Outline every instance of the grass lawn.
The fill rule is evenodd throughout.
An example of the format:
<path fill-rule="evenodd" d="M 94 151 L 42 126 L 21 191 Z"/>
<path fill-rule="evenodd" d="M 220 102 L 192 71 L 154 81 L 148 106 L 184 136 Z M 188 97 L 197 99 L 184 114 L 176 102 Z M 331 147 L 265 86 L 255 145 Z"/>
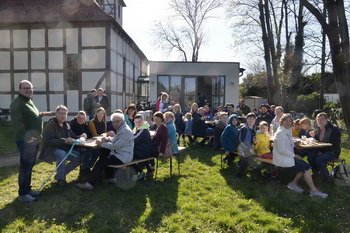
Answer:
<path fill-rule="evenodd" d="M 12 125 L 10 121 L 0 122 L 0 157 L 6 156 L 9 155 L 16 153 L 18 153 L 18 151 L 14 141 L 13 129 Z"/>
<path fill-rule="evenodd" d="M 307 192 L 300 194 L 288 190 L 286 186 L 289 179 L 267 182 L 263 177 L 255 176 L 234 180 L 233 175 L 236 169 L 228 167 L 220 168 L 220 155 L 210 149 L 191 145 L 186 151 L 182 152 L 181 175 L 179 176 L 174 166 L 174 177 L 169 178 L 169 163 L 162 163 L 159 168 L 157 178 L 144 181 L 139 181 L 135 187 L 127 191 L 121 189 L 114 185 L 103 184 L 92 191 L 82 191 L 76 188 L 78 168 L 67 176 L 68 185 L 65 190 L 59 189 L 50 181 L 45 187 L 37 202 L 27 204 L 16 201 L 17 195 L 17 166 L 8 167 L 0 169 L 0 232 L 350 232 L 350 215 L 348 209 L 350 198 L 349 187 L 345 188 L 332 186 L 323 186 L 317 181 L 316 186 L 331 195 L 326 199 L 309 197 Z M 32 185 L 34 189 L 38 188 L 47 177 L 53 169 L 53 165 L 38 163 L 34 168 Z M 350 162 L 349 153 L 350 145 L 344 144 L 341 157 Z M 307 190 L 305 183 L 300 184 Z"/>

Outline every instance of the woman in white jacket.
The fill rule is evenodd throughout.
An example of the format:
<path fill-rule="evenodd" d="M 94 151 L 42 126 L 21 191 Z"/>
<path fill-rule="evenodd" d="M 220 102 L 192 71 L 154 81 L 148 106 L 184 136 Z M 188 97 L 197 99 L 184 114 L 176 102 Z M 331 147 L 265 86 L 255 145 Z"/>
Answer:
<path fill-rule="evenodd" d="M 280 167 L 293 167 L 296 173 L 296 175 L 292 182 L 288 184 L 288 188 L 301 194 L 304 190 L 298 186 L 298 182 L 303 176 L 305 181 L 311 190 L 310 192 L 310 196 L 316 196 L 324 198 L 328 198 L 328 194 L 322 192 L 316 188 L 314 184 L 311 176 L 310 171 L 311 166 L 303 160 L 299 155 L 295 155 L 293 149 L 294 145 L 291 128 L 293 124 L 293 117 L 289 114 L 283 114 L 280 120 L 280 125 L 278 128 L 275 136 L 273 152 L 273 164 Z"/>

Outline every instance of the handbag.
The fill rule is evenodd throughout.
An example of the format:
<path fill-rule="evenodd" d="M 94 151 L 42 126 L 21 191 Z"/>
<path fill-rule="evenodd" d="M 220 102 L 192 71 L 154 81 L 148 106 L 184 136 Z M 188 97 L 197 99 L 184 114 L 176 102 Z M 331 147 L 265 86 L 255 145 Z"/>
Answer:
<path fill-rule="evenodd" d="M 159 156 L 162 158 L 171 158 L 173 155 L 174 151 L 174 147 L 172 143 L 169 138 L 168 138 L 165 151 L 163 155 L 164 156 Z M 160 145 L 158 148 L 158 152 L 160 149 Z"/>
<path fill-rule="evenodd" d="M 332 177 L 333 175 L 335 185 L 340 186 L 350 186 L 350 165 L 348 164 L 341 164 L 339 165 L 333 169 L 332 173 Z"/>

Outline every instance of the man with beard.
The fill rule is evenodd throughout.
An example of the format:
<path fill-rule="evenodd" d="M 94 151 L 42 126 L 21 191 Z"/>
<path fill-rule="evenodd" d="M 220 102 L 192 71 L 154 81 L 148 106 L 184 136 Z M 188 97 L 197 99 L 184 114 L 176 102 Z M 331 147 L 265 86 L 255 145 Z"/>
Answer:
<path fill-rule="evenodd" d="M 260 114 L 261 115 L 257 117 L 256 122 L 255 121 L 256 126 L 259 126 L 260 122 L 263 121 L 267 122 L 268 124 L 269 125 L 270 125 L 273 119 L 271 115 L 270 116 L 268 112 L 269 106 L 266 104 L 262 104 L 259 109 Z"/>

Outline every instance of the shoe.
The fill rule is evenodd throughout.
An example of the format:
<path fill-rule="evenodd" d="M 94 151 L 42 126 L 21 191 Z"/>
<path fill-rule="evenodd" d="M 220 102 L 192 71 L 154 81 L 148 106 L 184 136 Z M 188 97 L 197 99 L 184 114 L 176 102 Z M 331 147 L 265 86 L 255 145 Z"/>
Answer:
<path fill-rule="evenodd" d="M 115 178 L 111 178 L 109 179 L 103 179 L 102 182 L 110 184 L 117 184 L 117 179 Z M 86 183 L 88 183 L 87 181 Z"/>
<path fill-rule="evenodd" d="M 86 190 L 93 190 L 93 186 L 87 182 L 85 183 L 80 183 L 76 184 L 79 189 Z"/>
<path fill-rule="evenodd" d="M 287 187 L 291 190 L 298 192 L 298 193 L 302 193 L 304 190 L 298 187 L 291 184 L 288 184 Z"/>
<path fill-rule="evenodd" d="M 132 180 L 135 181 L 140 180 L 146 177 L 146 174 L 143 172 L 141 172 L 133 176 Z"/>
<path fill-rule="evenodd" d="M 25 194 L 27 195 L 23 195 L 18 197 L 18 201 L 29 203 L 27 202 L 34 202 L 36 199 L 32 196 L 29 194 Z"/>
<path fill-rule="evenodd" d="M 60 188 L 65 188 L 67 184 L 68 183 L 64 180 L 57 180 L 56 185 Z"/>
<path fill-rule="evenodd" d="M 319 190 L 314 191 L 316 192 L 310 191 L 310 196 L 313 197 L 313 196 L 318 197 L 327 198 L 328 196 L 328 194 L 324 193 Z"/>
<path fill-rule="evenodd" d="M 30 190 L 29 194 L 34 197 L 38 196 L 42 193 L 40 191 L 32 190 Z"/>

